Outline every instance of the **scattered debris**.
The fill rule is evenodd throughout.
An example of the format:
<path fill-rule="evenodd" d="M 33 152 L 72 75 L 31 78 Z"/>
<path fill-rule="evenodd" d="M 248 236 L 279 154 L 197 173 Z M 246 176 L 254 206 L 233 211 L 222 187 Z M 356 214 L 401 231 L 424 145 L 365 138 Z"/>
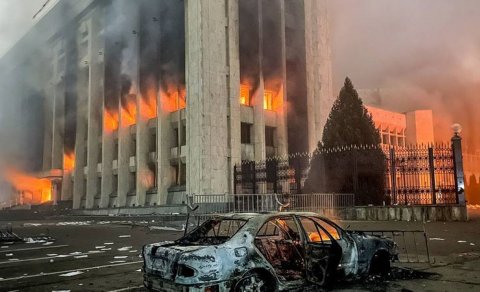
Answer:
<path fill-rule="evenodd" d="M 68 273 L 67 273 L 59 275 L 59 276 L 64 277 L 70 277 L 79 275 L 85 273 L 81 271 L 73 271 Z"/>
<path fill-rule="evenodd" d="M 55 225 L 60 226 L 82 226 L 91 225 L 92 223 L 92 221 L 76 221 L 72 222 L 59 222 Z"/>
<path fill-rule="evenodd" d="M 28 237 L 23 239 L 24 242 L 29 244 L 42 243 L 45 245 L 50 245 L 54 243 L 55 239 L 49 236 L 45 235 L 38 235 L 40 236 Z"/>
<path fill-rule="evenodd" d="M 150 231 L 151 230 L 155 230 L 172 231 L 177 231 L 179 232 L 184 231 L 184 228 L 180 229 L 175 228 L 171 227 L 159 226 L 149 226 Z"/>
<path fill-rule="evenodd" d="M 22 241 L 22 239 L 14 233 L 13 233 L 11 225 L 10 224 L 7 228 L 7 230 L 5 231 L 0 230 L 0 242 L 4 243 L 5 244 L 10 244 L 10 242 L 18 242 Z"/>
<path fill-rule="evenodd" d="M 43 225 L 40 223 L 24 223 L 23 226 L 26 227 L 38 227 Z"/>
<path fill-rule="evenodd" d="M 126 247 L 119 248 L 116 250 L 121 251 L 129 251 L 132 247 L 133 246 L 128 246 Z"/>

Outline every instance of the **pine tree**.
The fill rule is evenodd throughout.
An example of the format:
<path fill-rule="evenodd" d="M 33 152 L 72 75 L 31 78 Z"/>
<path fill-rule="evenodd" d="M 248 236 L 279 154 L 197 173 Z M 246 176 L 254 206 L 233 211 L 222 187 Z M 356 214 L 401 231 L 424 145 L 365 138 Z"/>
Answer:
<path fill-rule="evenodd" d="M 347 77 L 338 97 L 333 106 L 324 129 L 322 140 L 318 145 L 317 152 L 322 154 L 314 155 L 311 161 L 310 170 L 305 186 L 306 191 L 313 192 L 356 193 L 356 204 L 382 204 L 383 197 L 385 162 L 385 157 L 380 147 L 380 135 L 363 103 L 349 78 Z M 337 149 L 341 147 L 348 147 L 349 150 L 330 153 L 326 153 L 325 149 Z M 369 146 L 366 151 L 362 146 Z"/>

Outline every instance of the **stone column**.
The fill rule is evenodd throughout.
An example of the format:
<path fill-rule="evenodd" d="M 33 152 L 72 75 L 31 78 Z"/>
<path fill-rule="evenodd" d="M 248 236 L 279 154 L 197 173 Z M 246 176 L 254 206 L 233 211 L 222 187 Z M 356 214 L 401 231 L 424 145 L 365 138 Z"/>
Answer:
<path fill-rule="evenodd" d="M 136 135 L 136 184 L 136 204 L 139 206 L 144 206 L 146 201 L 146 192 L 151 186 L 151 178 L 152 174 L 149 168 L 148 163 L 149 148 L 151 136 L 148 127 L 148 117 L 145 112 L 149 110 L 147 107 L 149 106 L 144 100 L 148 97 L 137 94 L 137 112 Z"/>
<path fill-rule="evenodd" d="M 171 142 L 172 138 L 170 122 L 168 118 L 168 112 L 162 104 L 161 94 L 159 94 L 160 97 L 157 101 L 157 133 L 156 137 L 157 141 L 156 145 L 157 161 L 156 165 L 157 169 L 157 190 L 158 194 L 157 203 L 159 205 L 165 205 L 167 202 L 168 189 L 171 184 L 170 155 L 170 151 L 172 144 Z"/>
<path fill-rule="evenodd" d="M 226 29 L 228 41 L 227 56 L 228 79 L 229 111 L 228 125 L 230 154 L 228 162 L 228 166 L 230 178 L 229 179 L 230 184 L 228 188 L 229 193 L 233 193 L 234 189 L 234 166 L 241 164 L 241 128 L 240 105 L 239 96 L 240 98 L 240 73 L 239 50 L 239 12 L 238 1 L 228 1 L 227 14 L 227 27 Z"/>
<path fill-rule="evenodd" d="M 88 56 L 90 72 L 89 76 L 88 111 L 88 143 L 87 162 L 86 209 L 94 208 L 95 199 L 99 192 L 100 187 L 98 184 L 98 179 L 99 175 L 97 171 L 100 155 L 100 150 L 102 130 L 102 103 L 104 92 L 104 61 L 103 54 L 99 54 L 104 51 L 104 40 L 101 31 L 102 31 L 103 9 L 99 8 L 94 11 L 90 21 L 89 58 Z"/>
<path fill-rule="evenodd" d="M 139 43 L 139 21 L 138 4 L 134 1 L 124 1 L 123 4 L 125 11 L 129 11 L 129 14 L 125 15 L 125 21 L 123 22 L 125 47 L 123 51 L 122 68 L 122 72 L 131 82 L 131 86 L 129 92 L 123 94 L 130 95 L 122 97 L 131 100 L 138 97 Z M 119 115 L 120 119 L 119 133 L 118 173 L 118 207 L 126 206 L 127 202 L 127 195 L 131 187 L 131 178 L 130 163 L 132 140 L 131 127 L 135 127 L 127 117 L 128 116 L 134 115 L 136 119 L 136 114 L 127 112 L 124 105 L 120 104 L 120 111 Z"/>
<path fill-rule="evenodd" d="M 287 125 L 287 90 L 286 67 L 286 49 L 285 26 L 285 0 L 279 0 L 280 10 L 281 41 L 282 69 L 282 86 L 280 95 L 282 99 L 281 103 L 280 101 L 281 107 L 277 111 L 277 135 L 278 151 L 277 155 L 284 157 L 288 155 L 288 148 Z"/>
<path fill-rule="evenodd" d="M 326 0 L 304 0 L 305 22 L 305 36 L 307 87 L 308 127 L 309 138 L 308 136 L 309 151 L 312 152 L 316 149 L 318 142 L 322 140 L 323 129 L 335 99 L 332 87 L 332 75 L 331 52 L 329 31 L 328 12 Z"/>
<path fill-rule="evenodd" d="M 75 160 L 76 160 L 74 172 L 73 208 L 76 209 L 80 208 L 81 202 L 84 195 L 86 186 L 84 169 L 85 165 L 87 131 L 87 112 L 84 105 L 88 102 L 86 89 L 88 82 L 87 76 L 88 68 L 86 65 L 79 67 L 79 72 L 77 90 L 78 94 L 77 105 L 77 123 L 76 128 L 75 151 Z"/>
<path fill-rule="evenodd" d="M 187 192 L 198 194 L 215 194 L 228 192 L 229 179 L 228 158 L 228 104 L 227 59 L 226 55 L 228 42 L 225 30 L 227 26 L 226 1 L 222 0 L 186 0 L 186 65 L 187 89 Z"/>

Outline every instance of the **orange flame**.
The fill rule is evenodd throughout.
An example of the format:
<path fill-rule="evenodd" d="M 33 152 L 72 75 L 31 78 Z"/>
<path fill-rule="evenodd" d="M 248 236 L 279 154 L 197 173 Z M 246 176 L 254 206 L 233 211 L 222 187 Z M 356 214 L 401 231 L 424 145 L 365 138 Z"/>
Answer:
<path fill-rule="evenodd" d="M 136 124 L 136 115 L 137 111 L 136 100 L 135 95 L 129 95 L 127 103 L 122 106 L 122 126 L 128 127 L 129 126 Z"/>
<path fill-rule="evenodd" d="M 163 110 L 167 112 L 173 112 L 178 110 L 183 109 L 186 107 L 186 92 L 184 87 L 179 88 L 175 86 L 170 86 L 167 91 L 161 90 L 160 91 L 160 96 L 162 107 Z"/>
<path fill-rule="evenodd" d="M 63 167 L 64 171 L 69 172 L 70 172 L 74 169 L 75 165 L 75 156 L 74 152 L 70 152 L 68 153 L 64 153 L 63 160 Z"/>
<path fill-rule="evenodd" d="M 284 94 L 283 85 L 281 85 L 278 91 L 267 89 L 264 90 L 263 106 L 265 110 L 280 112 L 283 111 L 283 102 Z M 251 87 L 246 84 L 240 84 L 240 104 L 248 106 L 252 105 L 251 91 Z"/>
<path fill-rule="evenodd" d="M 109 133 L 113 132 L 118 129 L 118 125 L 119 121 L 118 120 L 118 112 L 113 112 L 105 109 L 103 117 L 104 121 L 104 130 Z"/>
<path fill-rule="evenodd" d="M 154 99 L 150 100 L 150 99 L 147 101 L 142 98 L 140 100 L 140 113 L 143 118 L 147 119 L 151 119 L 156 117 L 157 116 L 156 107 L 156 100 Z"/>
<path fill-rule="evenodd" d="M 240 104 L 243 105 L 250 106 L 250 90 L 251 90 L 250 86 L 243 84 L 241 85 L 240 86 Z"/>
<path fill-rule="evenodd" d="M 14 170 L 8 170 L 5 174 L 6 179 L 12 184 L 12 186 L 20 192 L 24 193 L 24 203 L 27 202 L 32 204 L 35 203 L 41 203 L 51 201 L 52 197 L 52 185 L 50 180 L 37 178 L 21 172 Z"/>

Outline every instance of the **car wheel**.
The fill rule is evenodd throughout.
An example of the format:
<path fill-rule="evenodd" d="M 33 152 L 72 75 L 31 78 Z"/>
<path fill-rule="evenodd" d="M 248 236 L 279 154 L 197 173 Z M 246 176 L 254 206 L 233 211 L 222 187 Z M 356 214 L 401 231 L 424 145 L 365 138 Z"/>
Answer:
<path fill-rule="evenodd" d="M 254 272 L 246 275 L 241 279 L 239 280 L 235 286 L 235 292 L 262 292 L 271 291 L 272 286 L 268 283 L 271 282 L 265 277 L 256 272 Z"/>
<path fill-rule="evenodd" d="M 385 252 L 379 252 L 374 255 L 371 261 L 369 274 L 372 275 L 385 277 L 389 274 L 391 267 L 389 254 Z"/>

